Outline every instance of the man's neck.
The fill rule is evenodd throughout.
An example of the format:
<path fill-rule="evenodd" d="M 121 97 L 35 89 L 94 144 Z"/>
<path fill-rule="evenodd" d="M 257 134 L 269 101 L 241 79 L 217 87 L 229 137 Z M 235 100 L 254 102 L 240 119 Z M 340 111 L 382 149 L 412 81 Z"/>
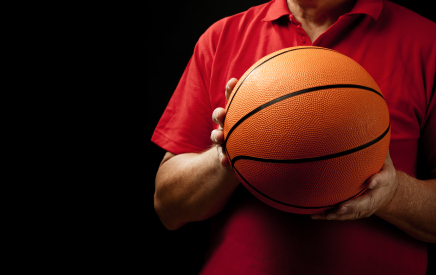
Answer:
<path fill-rule="evenodd" d="M 350 11 L 354 6 L 356 0 L 287 0 L 287 4 L 295 19 L 302 23 L 302 27 L 309 36 L 312 42 L 321 34 L 326 30 L 342 15 Z"/>

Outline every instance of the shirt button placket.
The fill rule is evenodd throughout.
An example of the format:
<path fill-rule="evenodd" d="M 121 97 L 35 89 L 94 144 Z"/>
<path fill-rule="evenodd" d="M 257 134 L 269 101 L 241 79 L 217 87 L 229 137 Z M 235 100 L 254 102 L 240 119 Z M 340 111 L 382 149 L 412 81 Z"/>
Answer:
<path fill-rule="evenodd" d="M 291 23 L 291 24 L 295 25 L 297 32 L 301 37 L 301 41 L 304 45 L 306 42 L 306 33 L 302 27 L 301 28 L 301 23 L 295 20 L 292 14 L 291 16 L 290 14 L 289 19 Z"/>

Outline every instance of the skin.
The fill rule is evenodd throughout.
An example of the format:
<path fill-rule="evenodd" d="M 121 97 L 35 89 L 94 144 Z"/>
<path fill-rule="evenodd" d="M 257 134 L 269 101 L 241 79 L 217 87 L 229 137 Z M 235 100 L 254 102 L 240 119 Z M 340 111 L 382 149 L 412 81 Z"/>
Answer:
<path fill-rule="evenodd" d="M 205 220 L 219 213 L 224 207 L 233 192 L 239 184 L 239 182 L 234 173 L 228 166 L 224 167 L 219 160 L 219 156 L 220 146 L 215 146 L 204 152 L 199 154 L 194 153 L 182 154 L 177 155 L 167 152 L 160 166 L 156 177 L 154 201 L 155 209 L 161 221 L 166 228 L 170 230 L 174 230 L 179 228 L 188 222 Z"/>
<path fill-rule="evenodd" d="M 156 176 L 154 202 L 155 210 L 165 227 L 170 230 L 174 230 L 189 222 L 204 220 L 214 216 L 222 210 L 239 183 L 238 179 L 230 167 L 229 162 L 223 151 L 222 145 L 224 140 L 222 129 L 225 117 L 225 108 L 216 108 L 212 115 L 212 119 L 220 128 L 211 132 L 211 140 L 215 145 L 201 153 L 191 153 L 176 155 L 170 152 L 166 153 L 161 163 Z M 436 179 L 424 180 L 418 180 L 400 171 L 396 170 L 388 152 L 384 165 L 380 172 L 367 179 L 368 191 L 356 199 L 342 203 L 334 209 L 322 214 L 312 215 L 312 219 L 345 221 L 364 218 L 372 215 L 376 215 L 401 229 L 412 237 L 427 242 L 436 243 Z M 289 9 L 297 20 L 302 23 L 302 27 L 313 41 L 342 15 L 353 7 L 355 1 L 341 0 L 288 0 Z M 238 79 L 233 78 L 226 84 L 225 95 L 227 100 Z"/>
<path fill-rule="evenodd" d="M 356 1 L 354 0 L 287 0 L 287 2 L 289 9 L 294 16 L 294 18 L 302 24 L 301 27 L 305 30 L 312 42 L 314 41 L 335 22 L 342 15 L 352 10 Z"/>

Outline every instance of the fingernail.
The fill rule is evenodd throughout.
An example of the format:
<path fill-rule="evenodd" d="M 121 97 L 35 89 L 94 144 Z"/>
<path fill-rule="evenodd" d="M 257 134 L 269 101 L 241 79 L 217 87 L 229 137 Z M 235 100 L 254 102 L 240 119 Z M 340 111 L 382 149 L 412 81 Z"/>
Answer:
<path fill-rule="evenodd" d="M 377 181 L 373 180 L 375 181 L 372 181 L 368 187 L 370 189 L 372 189 L 376 187 L 377 185 Z"/>
<path fill-rule="evenodd" d="M 214 110 L 212 116 L 213 121 L 216 122 L 216 110 Z"/>
<path fill-rule="evenodd" d="M 341 208 L 337 211 L 337 215 L 338 213 L 339 215 L 347 213 L 348 209 L 347 207 L 343 207 Z"/>

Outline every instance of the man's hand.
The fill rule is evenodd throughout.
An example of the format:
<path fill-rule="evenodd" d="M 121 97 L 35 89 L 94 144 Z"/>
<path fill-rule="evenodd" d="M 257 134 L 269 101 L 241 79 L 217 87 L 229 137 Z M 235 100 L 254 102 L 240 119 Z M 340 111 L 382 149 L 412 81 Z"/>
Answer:
<path fill-rule="evenodd" d="M 217 108 L 213 111 L 212 118 L 213 122 L 219 125 L 218 129 L 212 131 L 211 136 L 211 141 L 215 144 L 218 151 L 218 157 L 223 167 L 228 167 L 230 164 L 228 159 L 225 153 L 224 154 L 224 149 L 222 145 L 224 142 L 224 138 L 223 129 L 226 112 L 225 108 Z M 238 80 L 235 78 L 233 78 L 228 81 L 225 91 L 225 95 L 227 102 L 232 91 Z"/>
<path fill-rule="evenodd" d="M 392 199 L 397 191 L 398 185 L 397 174 L 392 162 L 388 151 L 388 153 L 383 166 L 380 171 L 372 176 L 367 180 L 368 188 L 364 194 L 354 199 L 342 203 L 332 210 L 328 211 L 325 213 L 312 215 L 312 219 L 337 220 L 341 220 L 341 221 L 358 219 L 370 216 L 380 209 L 387 205 Z"/>

